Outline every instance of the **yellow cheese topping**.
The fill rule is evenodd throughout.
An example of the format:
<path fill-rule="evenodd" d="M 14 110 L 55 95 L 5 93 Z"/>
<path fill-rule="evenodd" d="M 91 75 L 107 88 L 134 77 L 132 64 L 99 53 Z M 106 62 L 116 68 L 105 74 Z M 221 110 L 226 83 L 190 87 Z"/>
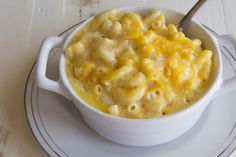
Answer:
<path fill-rule="evenodd" d="M 74 36 L 70 44 L 65 50 L 67 75 L 70 82 L 77 94 L 89 104 L 102 111 L 115 116 L 129 118 L 152 118 L 167 115 L 181 110 L 187 107 L 197 100 L 205 90 L 209 82 L 212 66 L 212 51 L 203 49 L 199 39 L 191 39 L 185 36 L 184 32 L 178 32 L 174 24 L 165 25 L 165 18 L 161 12 L 156 10 L 152 11 L 144 17 L 136 13 L 126 12 L 122 12 L 115 10 L 107 10 L 94 17 L 91 21 L 80 29 Z"/>

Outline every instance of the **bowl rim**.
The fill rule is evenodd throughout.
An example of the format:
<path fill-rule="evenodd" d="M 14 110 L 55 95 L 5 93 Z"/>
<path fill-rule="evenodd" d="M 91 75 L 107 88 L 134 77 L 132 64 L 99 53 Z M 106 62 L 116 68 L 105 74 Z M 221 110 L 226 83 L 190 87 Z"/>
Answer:
<path fill-rule="evenodd" d="M 159 121 L 180 117 L 196 109 L 201 105 L 205 105 L 201 103 L 208 100 L 206 99 L 211 99 L 211 97 L 213 97 L 215 91 L 219 88 L 222 81 L 222 58 L 219 47 L 217 42 L 214 38 L 198 21 L 193 18 L 192 20 L 190 21 L 194 23 L 209 36 L 215 47 L 216 51 L 214 54 L 217 54 L 218 63 L 218 67 L 216 70 L 216 75 L 211 84 L 202 96 L 189 106 L 181 110 L 166 116 L 153 118 L 148 118 L 134 119 L 122 117 L 117 117 L 101 111 L 88 103 L 79 96 L 74 90 L 67 76 L 66 71 L 66 60 L 62 52 L 59 63 L 59 73 L 61 81 L 64 86 L 73 98 L 75 98 L 78 102 L 89 110 L 92 111 L 101 116 L 115 120 L 122 121 L 136 122 L 140 123 L 142 121 L 146 122 Z M 124 11 L 128 11 L 134 9 L 148 9 L 152 10 L 154 9 L 159 10 L 163 10 L 166 12 L 171 12 L 172 14 L 176 14 L 184 17 L 183 13 L 156 5 L 129 5 L 131 6 L 126 6 L 122 7 L 112 8 L 113 9 Z M 63 45 L 63 50 L 67 47 L 72 37 L 79 29 L 85 25 L 94 18 L 97 14 L 93 16 L 84 21 L 81 25 L 77 26 L 67 37 L 66 35 Z M 206 107 L 208 103 L 206 103 L 205 106 Z M 75 102 L 75 105 L 79 108 L 76 104 Z"/>

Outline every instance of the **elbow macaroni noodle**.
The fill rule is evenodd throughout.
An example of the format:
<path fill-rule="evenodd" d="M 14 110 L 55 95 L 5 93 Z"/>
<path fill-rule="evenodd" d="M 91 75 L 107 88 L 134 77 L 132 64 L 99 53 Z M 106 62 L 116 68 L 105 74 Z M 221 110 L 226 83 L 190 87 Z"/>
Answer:
<path fill-rule="evenodd" d="M 177 31 L 176 26 L 172 24 L 166 25 L 165 18 L 160 11 L 153 11 L 144 17 L 136 13 L 122 12 L 115 10 L 108 10 L 98 15 L 89 23 L 78 31 L 67 48 L 65 50 L 67 74 L 72 86 L 79 96 L 91 105 L 100 110 L 115 116 L 129 118 L 152 118 L 167 115 L 182 110 L 190 105 L 199 98 L 206 88 L 209 82 L 212 66 L 212 51 L 202 49 L 200 40 L 187 38 L 184 33 Z"/>

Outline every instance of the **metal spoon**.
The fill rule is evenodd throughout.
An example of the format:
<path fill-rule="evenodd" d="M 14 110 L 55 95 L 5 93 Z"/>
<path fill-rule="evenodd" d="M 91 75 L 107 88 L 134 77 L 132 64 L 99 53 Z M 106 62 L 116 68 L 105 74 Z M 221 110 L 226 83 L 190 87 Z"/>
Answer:
<path fill-rule="evenodd" d="M 203 5 L 207 0 L 199 0 L 191 9 L 181 20 L 177 26 L 178 31 L 183 31 L 183 30 L 187 25 L 193 16 L 194 16 L 198 9 L 202 7 Z"/>

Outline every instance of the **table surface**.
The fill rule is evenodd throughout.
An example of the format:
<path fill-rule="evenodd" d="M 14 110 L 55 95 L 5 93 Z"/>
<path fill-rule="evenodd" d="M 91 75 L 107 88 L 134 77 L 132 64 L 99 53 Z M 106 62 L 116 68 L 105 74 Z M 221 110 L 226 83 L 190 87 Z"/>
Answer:
<path fill-rule="evenodd" d="M 142 4 L 149 3 L 176 10 L 185 13 L 196 3 L 196 0 L 110 0 L 38 0 L 1 0 L 0 11 L 0 70 L 1 74 L 0 81 L 0 133 L 4 131 L 5 135 L 7 135 L 5 139 L 1 139 L 1 134 L 0 137 L 0 157 L 41 157 L 46 155 L 32 136 L 29 128 L 25 119 L 23 96 L 25 83 L 30 69 L 36 58 L 37 58 L 38 50 L 42 40 L 46 37 L 56 35 L 72 25 L 97 13 L 102 10 L 115 7 L 129 5 Z M 211 28 L 220 34 L 231 34 L 236 35 L 236 18 L 233 16 L 236 15 L 236 0 L 208 0 L 208 1 L 195 17 L 198 20 L 202 23 Z M 230 156 L 236 156 L 236 152 L 235 152 Z"/>

